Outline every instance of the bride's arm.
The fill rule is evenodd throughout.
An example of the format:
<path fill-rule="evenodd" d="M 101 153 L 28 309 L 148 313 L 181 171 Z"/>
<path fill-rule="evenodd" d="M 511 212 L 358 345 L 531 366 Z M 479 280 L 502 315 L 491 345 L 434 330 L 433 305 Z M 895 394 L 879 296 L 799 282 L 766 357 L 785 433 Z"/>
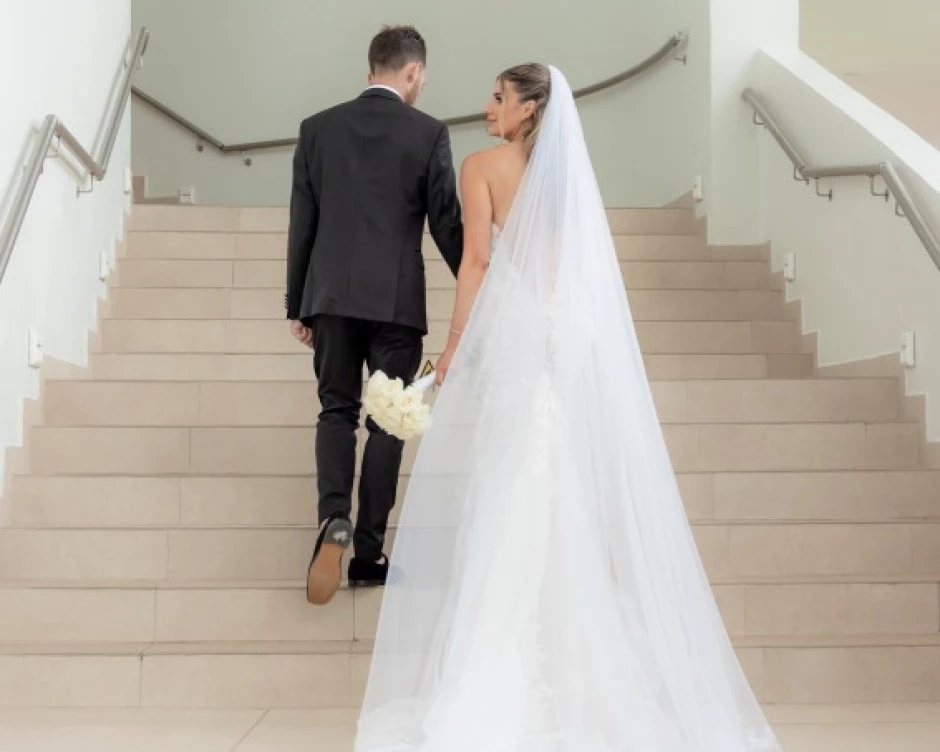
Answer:
<path fill-rule="evenodd" d="M 482 163 L 485 154 L 476 154 L 467 158 L 462 166 L 460 179 L 464 216 L 464 250 L 457 279 L 456 301 L 445 351 L 438 362 L 437 371 L 437 383 L 442 383 L 469 317 L 470 313 L 483 281 L 488 266 L 492 240 L 493 212 L 489 189 Z"/>

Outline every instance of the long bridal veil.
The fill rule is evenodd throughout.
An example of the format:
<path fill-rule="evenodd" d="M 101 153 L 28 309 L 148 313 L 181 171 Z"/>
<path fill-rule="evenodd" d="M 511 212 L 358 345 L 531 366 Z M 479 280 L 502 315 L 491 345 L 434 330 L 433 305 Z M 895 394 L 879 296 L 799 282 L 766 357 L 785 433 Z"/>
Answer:
<path fill-rule="evenodd" d="M 724 629 L 688 525 L 649 388 L 607 222 L 571 90 L 562 74 L 552 67 L 550 99 L 536 146 L 510 217 L 495 246 L 490 268 L 417 458 L 399 523 L 356 745 L 357 752 L 749 752 L 779 749 L 741 670 Z"/>

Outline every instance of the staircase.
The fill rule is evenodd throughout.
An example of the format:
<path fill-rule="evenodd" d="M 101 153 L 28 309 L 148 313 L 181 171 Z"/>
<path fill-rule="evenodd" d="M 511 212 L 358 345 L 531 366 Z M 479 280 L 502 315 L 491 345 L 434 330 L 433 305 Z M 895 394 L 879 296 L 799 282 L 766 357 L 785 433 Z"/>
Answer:
<path fill-rule="evenodd" d="M 0 532 L 0 707 L 355 707 L 364 690 L 381 593 L 341 591 L 332 606 L 317 610 L 305 604 L 302 579 L 316 535 L 312 429 L 318 409 L 309 353 L 294 342 L 282 317 L 286 210 L 137 205 L 87 369 L 49 363 L 25 449 L 10 462 L 8 524 Z M 725 619 L 756 692 L 766 703 L 940 702 L 940 456 L 924 442 L 919 404 L 904 398 L 894 366 L 877 363 L 816 373 L 812 339 L 800 335 L 798 307 L 784 302 L 782 278 L 771 272 L 766 248 L 708 248 L 690 210 L 611 210 L 609 214 L 664 430 L 698 542 Z M 425 347 L 431 358 L 443 349 L 453 300 L 453 279 L 428 242 L 427 263 L 431 328 Z M 409 473 L 416 445 L 408 445 L 403 473 Z"/>

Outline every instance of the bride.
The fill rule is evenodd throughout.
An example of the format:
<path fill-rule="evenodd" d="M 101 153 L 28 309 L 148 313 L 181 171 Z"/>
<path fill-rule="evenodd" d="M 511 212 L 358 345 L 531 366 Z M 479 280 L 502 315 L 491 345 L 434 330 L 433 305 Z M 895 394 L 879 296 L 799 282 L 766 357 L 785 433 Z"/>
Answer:
<path fill-rule="evenodd" d="M 434 424 L 422 442 L 399 525 L 366 695 L 355 745 L 356 752 L 750 752 L 780 749 L 739 667 L 705 576 L 683 508 L 647 382 L 616 255 L 570 87 L 559 70 L 532 63 L 501 73 L 486 111 L 489 131 L 507 143 L 467 159 L 461 177 L 466 239 L 448 345 L 437 368 L 444 383 L 434 410 Z"/>

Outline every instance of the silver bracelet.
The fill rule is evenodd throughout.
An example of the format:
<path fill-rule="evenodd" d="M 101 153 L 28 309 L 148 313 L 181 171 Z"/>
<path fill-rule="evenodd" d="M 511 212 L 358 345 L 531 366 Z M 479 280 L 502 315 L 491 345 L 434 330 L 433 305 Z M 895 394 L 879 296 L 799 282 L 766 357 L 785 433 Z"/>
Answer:
<path fill-rule="evenodd" d="M 462 335 L 462 330 L 457 330 L 452 328 L 451 330 L 450 328 L 450 333 L 455 335 L 459 337 Z"/>

